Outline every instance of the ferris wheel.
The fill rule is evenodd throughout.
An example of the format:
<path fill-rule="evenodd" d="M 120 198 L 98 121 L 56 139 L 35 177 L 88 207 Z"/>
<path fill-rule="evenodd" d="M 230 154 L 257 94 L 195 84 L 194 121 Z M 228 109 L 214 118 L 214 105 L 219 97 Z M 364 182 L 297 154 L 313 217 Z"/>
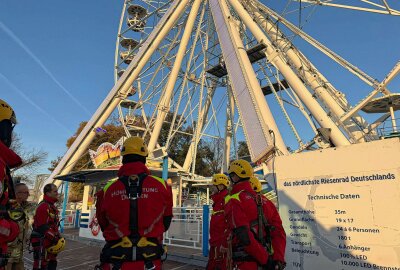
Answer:
<path fill-rule="evenodd" d="M 303 12 L 309 16 L 316 4 L 398 16 L 400 12 L 392 8 L 386 0 L 381 4 L 367 2 L 371 7 L 343 5 L 330 1 L 304 1 L 302 8 L 296 3 L 294 9 L 287 2 L 282 12 L 278 12 L 259 1 L 166 1 L 126 0 L 123 7 L 118 35 L 115 58 L 115 81 L 122 77 L 127 69 L 143 58 L 140 54 L 148 47 L 154 46 L 154 52 L 145 60 L 128 93 L 128 98 L 122 101 L 118 107 L 121 121 L 128 134 L 140 131 L 149 137 L 150 151 L 158 147 L 162 125 L 166 121 L 170 122 L 168 134 L 163 143 L 166 148 L 174 147 L 173 143 L 174 135 L 185 132 L 192 142 L 184 163 L 179 164 L 184 171 L 193 171 L 197 143 L 201 140 L 223 140 L 225 154 L 220 167 L 225 168 L 232 157 L 237 157 L 237 141 L 246 138 L 252 161 L 264 161 L 277 154 L 285 155 L 296 152 L 375 140 L 379 135 L 361 114 L 360 109 L 383 113 L 387 108 L 376 109 L 389 100 L 393 103 L 392 110 L 399 109 L 399 96 L 390 93 L 386 86 L 399 70 L 398 64 L 382 84 L 320 43 L 289 21 L 290 14 Z M 349 104 L 344 95 L 331 84 L 296 46 L 292 41 L 293 37 L 298 37 L 307 42 L 355 75 L 372 88 L 372 92 L 356 106 Z M 386 99 L 369 103 L 379 93 L 386 95 Z M 284 135 L 280 130 L 284 124 L 291 131 Z M 184 127 L 188 126 L 196 126 L 189 132 Z M 161 37 L 161 28 L 169 28 Z"/>
<path fill-rule="evenodd" d="M 392 93 L 388 88 L 388 84 L 400 71 L 400 63 L 395 65 L 383 81 L 377 81 L 357 67 L 347 61 L 302 30 L 304 20 L 313 14 L 317 5 L 379 14 L 396 17 L 400 15 L 395 1 L 383 0 L 378 1 L 354 0 L 342 5 L 339 1 L 308 0 L 267 3 L 254 0 L 124 0 L 115 50 L 115 85 L 52 174 L 49 179 L 53 179 L 55 175 L 68 173 L 71 166 L 84 152 L 95 134 L 94 128 L 102 125 L 116 108 L 127 135 L 139 134 L 147 139 L 150 153 L 162 147 L 169 151 L 176 146 L 174 139 L 179 135 L 186 136 L 190 143 L 183 161 L 173 165 L 182 172 L 194 175 L 199 142 L 222 144 L 221 170 L 226 170 L 229 160 L 238 157 L 238 141 L 246 141 L 252 162 L 263 165 L 265 170 L 271 167 L 272 157 L 336 146 L 342 146 L 380 139 L 379 128 L 388 118 L 392 120 L 392 134 L 397 133 L 393 112 L 400 109 L 400 94 Z M 334 86 L 296 45 L 296 41 L 305 42 L 358 78 L 370 88 L 370 92 L 351 105 L 343 93 Z M 372 123 L 365 113 L 378 113 Z"/>

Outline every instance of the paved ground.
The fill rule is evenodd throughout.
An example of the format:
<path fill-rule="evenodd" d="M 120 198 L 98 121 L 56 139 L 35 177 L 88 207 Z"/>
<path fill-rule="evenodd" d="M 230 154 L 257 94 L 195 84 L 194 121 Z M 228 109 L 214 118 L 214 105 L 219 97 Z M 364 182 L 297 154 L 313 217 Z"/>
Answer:
<path fill-rule="evenodd" d="M 60 254 L 58 262 L 58 270 L 73 270 L 94 269 L 94 267 L 99 261 L 99 256 L 101 248 L 97 246 L 89 246 L 88 244 L 78 241 L 72 240 L 68 240 L 66 249 Z M 172 261 L 167 259 L 164 263 L 163 269 L 174 270 L 200 270 L 204 269 L 203 267 L 195 266 L 189 264 L 190 260 L 188 257 L 185 264 L 185 257 L 180 260 L 184 262 L 178 262 Z M 26 253 L 24 258 L 25 260 L 25 269 L 32 269 L 32 264 L 33 254 Z M 182 249 L 182 253 L 183 251 L 186 249 Z M 175 255 L 170 257 L 176 257 Z"/>

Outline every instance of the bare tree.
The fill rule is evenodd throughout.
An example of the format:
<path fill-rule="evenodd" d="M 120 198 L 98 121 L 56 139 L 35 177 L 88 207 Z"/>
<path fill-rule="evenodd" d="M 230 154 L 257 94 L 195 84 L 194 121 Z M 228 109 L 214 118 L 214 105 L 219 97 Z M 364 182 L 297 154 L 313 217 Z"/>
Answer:
<path fill-rule="evenodd" d="M 224 140 L 221 138 L 214 138 L 216 139 L 207 140 L 205 149 L 206 149 L 204 157 L 206 162 L 210 168 L 211 174 L 220 173 L 223 164 L 224 156 Z"/>
<path fill-rule="evenodd" d="M 17 133 L 13 133 L 13 141 L 11 147 L 11 149 L 15 152 L 21 157 L 23 161 L 22 165 L 17 168 L 13 169 L 11 172 L 16 182 L 34 183 L 35 179 L 39 166 L 45 162 L 47 158 L 47 152 L 40 149 L 28 149 L 24 147 L 21 139 Z"/>

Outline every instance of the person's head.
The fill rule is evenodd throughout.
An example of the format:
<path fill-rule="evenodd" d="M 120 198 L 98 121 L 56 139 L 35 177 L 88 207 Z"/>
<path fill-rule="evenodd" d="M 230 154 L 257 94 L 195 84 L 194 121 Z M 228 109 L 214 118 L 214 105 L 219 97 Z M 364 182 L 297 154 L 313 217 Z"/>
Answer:
<path fill-rule="evenodd" d="M 139 161 L 143 163 L 146 163 L 146 158 L 148 155 L 148 149 L 142 138 L 135 136 L 134 136 L 125 140 L 122 147 L 121 151 L 122 159 L 122 164 L 125 164 L 131 162 Z"/>
<path fill-rule="evenodd" d="M 8 147 L 12 146 L 11 145 L 12 139 L 12 133 L 13 129 L 17 122 L 16 118 L 15 113 L 11 106 L 9 105 L 4 101 L 0 99 L 0 141 L 1 141 Z"/>
<path fill-rule="evenodd" d="M 233 184 L 236 184 L 240 182 L 249 180 L 249 179 L 253 174 L 253 169 L 249 162 L 239 159 L 240 160 L 235 160 L 231 162 L 228 169 L 228 173 L 231 180 Z"/>
<path fill-rule="evenodd" d="M 26 202 L 29 196 L 29 190 L 27 185 L 23 183 L 19 183 L 15 184 L 15 186 L 16 202 L 21 203 Z"/>
<path fill-rule="evenodd" d="M 251 186 L 254 191 L 258 193 L 262 191 L 262 187 L 261 183 L 257 177 L 253 176 L 251 176 L 249 181 Z"/>
<path fill-rule="evenodd" d="M 229 181 L 228 177 L 224 174 L 214 174 L 212 179 L 211 194 L 216 194 L 216 193 L 226 189 L 229 187 Z"/>
<path fill-rule="evenodd" d="M 51 184 L 46 184 L 43 189 L 43 194 L 51 198 L 56 199 L 58 198 L 58 190 L 57 185 L 49 183 Z"/>

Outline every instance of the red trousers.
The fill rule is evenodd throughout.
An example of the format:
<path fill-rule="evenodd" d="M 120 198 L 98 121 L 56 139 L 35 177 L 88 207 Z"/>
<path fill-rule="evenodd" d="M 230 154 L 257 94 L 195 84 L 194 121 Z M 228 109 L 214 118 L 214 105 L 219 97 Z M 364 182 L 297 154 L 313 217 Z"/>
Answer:
<path fill-rule="evenodd" d="M 220 247 L 212 246 L 211 245 L 210 250 L 209 257 L 206 269 L 209 270 L 223 270 L 227 269 L 227 256 L 226 258 L 227 253 L 226 252 L 222 252 L 220 251 Z"/>
<path fill-rule="evenodd" d="M 33 250 L 33 270 L 45 269 L 50 270 L 55 270 L 57 266 L 57 255 L 48 253 L 45 247 L 43 247 L 44 243 L 45 240 L 38 238 L 32 238 L 31 241 L 32 246 Z"/>
<path fill-rule="evenodd" d="M 47 252 L 44 249 L 41 253 L 41 248 L 40 246 L 38 247 L 34 247 L 33 250 L 33 255 L 34 259 L 33 266 L 33 270 L 38 270 L 40 269 L 45 270 L 43 269 L 50 270 L 55 270 L 57 266 L 57 255 L 51 254 Z"/>

